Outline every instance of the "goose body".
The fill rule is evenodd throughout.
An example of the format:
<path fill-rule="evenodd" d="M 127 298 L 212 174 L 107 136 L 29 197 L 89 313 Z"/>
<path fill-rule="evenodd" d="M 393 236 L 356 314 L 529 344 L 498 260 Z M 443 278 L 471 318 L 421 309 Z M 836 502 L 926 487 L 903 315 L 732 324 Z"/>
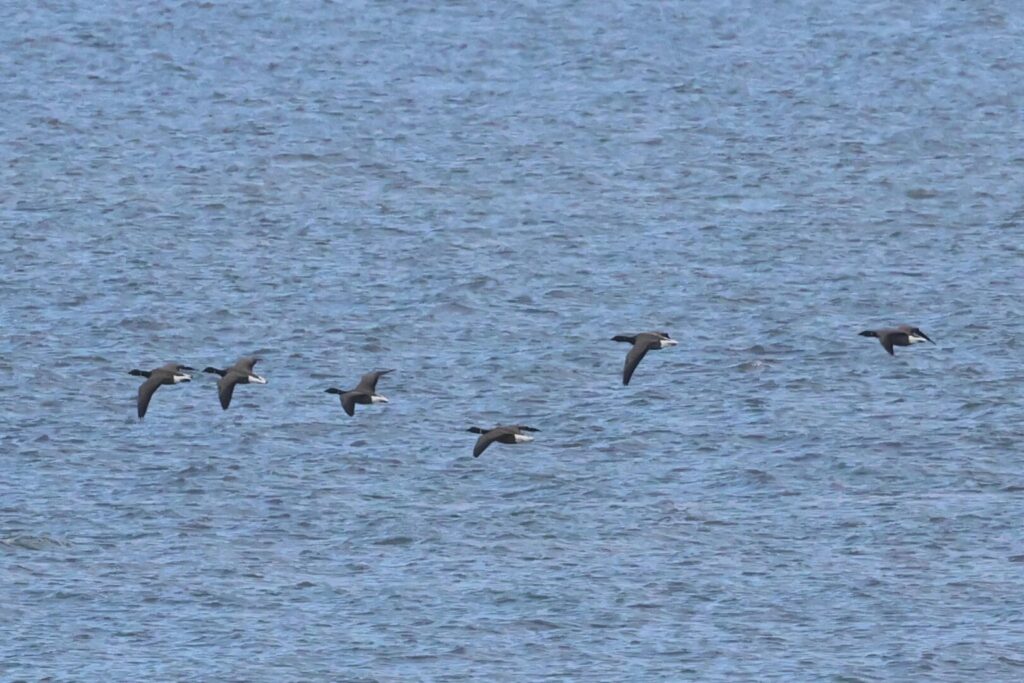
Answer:
<path fill-rule="evenodd" d="M 647 332 L 634 335 L 618 335 L 612 338 L 613 341 L 628 343 L 633 346 L 626 355 L 622 378 L 623 384 L 628 385 L 637 366 L 649 350 L 658 350 L 677 345 L 677 341 L 671 338 L 667 332 Z"/>
<path fill-rule="evenodd" d="M 926 334 L 917 327 L 906 325 L 901 325 L 894 328 L 886 328 L 874 330 L 867 330 L 860 332 L 858 336 L 873 337 L 877 338 L 883 347 L 890 355 L 894 355 L 894 346 L 909 346 L 916 343 L 926 342 L 934 343 Z"/>
<path fill-rule="evenodd" d="M 350 390 L 344 390 L 333 387 L 325 390 L 325 393 L 339 394 L 341 404 L 345 412 L 350 416 L 354 415 L 356 403 L 365 405 L 377 403 L 385 403 L 389 402 L 387 398 L 376 393 L 376 386 L 380 377 L 395 370 L 387 369 L 364 374 L 356 387 Z"/>
<path fill-rule="evenodd" d="M 220 375 L 218 386 L 218 395 L 223 410 L 227 410 L 230 404 L 236 384 L 252 383 L 259 384 L 266 384 L 267 380 L 253 372 L 253 367 L 261 359 L 253 357 L 242 357 L 234 365 L 226 369 L 220 369 L 212 367 L 206 367 L 202 372 Z"/>
<path fill-rule="evenodd" d="M 191 376 L 184 371 L 193 371 L 194 369 L 185 365 L 174 363 L 170 363 L 149 371 L 134 369 L 128 372 L 133 376 L 139 376 L 147 378 L 139 387 L 137 399 L 137 413 L 140 420 L 146 413 L 153 394 L 162 385 L 168 385 L 191 381 Z"/>
<path fill-rule="evenodd" d="M 467 431 L 480 435 L 476 442 L 473 452 L 473 457 L 479 457 L 492 443 L 515 444 L 533 441 L 534 437 L 525 432 L 538 432 L 538 429 L 523 425 L 507 425 L 505 426 L 497 426 L 487 430 L 477 427 L 471 427 Z"/>

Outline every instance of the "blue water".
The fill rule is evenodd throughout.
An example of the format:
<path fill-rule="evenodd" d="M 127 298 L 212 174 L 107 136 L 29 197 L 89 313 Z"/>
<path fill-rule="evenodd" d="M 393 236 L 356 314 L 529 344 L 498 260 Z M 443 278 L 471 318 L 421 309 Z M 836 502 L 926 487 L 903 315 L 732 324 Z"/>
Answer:
<path fill-rule="evenodd" d="M 436 681 L 535 680 L 1016 681 L 1024 677 L 1023 277 L 1024 253 L 1024 16 L 1012 2 L 488 2 L 33 3 L 0 5 L 0 598 L 0 677 L 4 680 Z M 230 411 L 219 409 L 213 375 L 157 391 L 144 422 L 134 418 L 138 380 L 126 372 L 174 361 L 222 367 L 252 353 L 269 384 L 238 387 Z M 611 335 L 667 329 L 681 345 L 648 355 L 627 388 L 619 381 L 625 350 Z M 328 386 L 349 387 L 371 368 L 396 368 L 377 388 L 392 401 L 345 416 Z M 476 460 L 467 428 L 512 422 L 541 428 L 533 444 L 493 447 Z M 916 323 L 938 343 L 886 352 L 859 330 Z"/>

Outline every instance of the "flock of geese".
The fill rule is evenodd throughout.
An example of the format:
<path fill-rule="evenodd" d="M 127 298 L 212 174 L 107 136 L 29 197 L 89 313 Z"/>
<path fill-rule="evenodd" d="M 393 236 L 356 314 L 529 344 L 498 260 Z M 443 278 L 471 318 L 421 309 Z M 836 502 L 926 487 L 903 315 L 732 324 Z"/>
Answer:
<path fill-rule="evenodd" d="M 176 363 L 170 363 L 149 371 L 133 369 L 128 374 L 147 378 L 138 389 L 137 410 L 140 420 L 144 417 L 154 393 L 161 386 L 191 381 L 194 368 Z M 243 357 L 226 370 L 207 366 L 202 372 L 218 375 L 218 395 L 223 410 L 228 410 L 236 384 L 266 384 L 268 380 L 252 371 L 259 358 Z M 634 335 L 617 335 L 611 340 L 632 345 L 627 353 L 622 375 L 623 384 L 628 385 L 637 367 L 648 351 L 664 349 L 679 344 L 665 332 L 647 332 Z M 347 390 L 332 387 L 324 392 L 338 395 L 343 409 L 350 416 L 354 416 L 356 404 L 364 405 L 387 403 L 389 399 L 375 392 L 379 377 L 394 371 L 389 369 L 365 373 L 354 388 Z M 533 441 L 534 437 L 528 433 L 540 431 L 527 425 L 501 425 L 488 429 L 472 426 L 468 431 L 479 435 L 473 450 L 473 457 L 479 457 L 492 443 L 515 444 Z M 882 346 L 890 355 L 894 355 L 894 346 L 908 346 L 925 341 L 935 343 L 916 326 L 902 325 L 897 327 L 863 331 L 858 335 L 877 338 Z"/>

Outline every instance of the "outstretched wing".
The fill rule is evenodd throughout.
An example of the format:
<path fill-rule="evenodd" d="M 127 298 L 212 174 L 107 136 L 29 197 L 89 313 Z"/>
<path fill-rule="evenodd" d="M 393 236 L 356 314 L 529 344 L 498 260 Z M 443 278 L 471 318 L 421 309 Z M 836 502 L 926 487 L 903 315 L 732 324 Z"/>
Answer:
<path fill-rule="evenodd" d="M 879 340 L 884 349 L 891 355 L 894 355 L 893 335 L 884 333 L 879 336 Z"/>
<path fill-rule="evenodd" d="M 364 374 L 361 378 L 359 383 L 353 391 L 366 393 L 372 395 L 375 393 L 377 382 L 382 375 L 395 371 L 392 369 L 388 369 L 386 370 L 376 371 Z"/>
<path fill-rule="evenodd" d="M 153 394 L 162 383 L 162 378 L 159 374 L 155 374 L 140 385 L 138 392 L 137 406 L 138 418 L 143 418 L 146 413 Z"/>
<path fill-rule="evenodd" d="M 242 376 L 236 372 L 230 371 L 218 380 L 218 392 L 221 406 L 223 410 L 227 410 L 230 404 L 235 386 Z"/>
<path fill-rule="evenodd" d="M 344 410 L 349 416 L 353 416 L 355 411 L 355 399 L 358 392 L 352 391 L 354 392 L 346 392 L 340 395 L 341 404 Z"/>
<path fill-rule="evenodd" d="M 252 374 L 254 365 L 260 360 L 254 357 L 243 357 L 238 360 L 233 367 L 233 368 L 248 374 Z"/>
<path fill-rule="evenodd" d="M 633 374 L 636 368 L 648 351 L 648 345 L 638 340 L 629 351 L 626 357 L 623 373 L 623 384 L 628 385 Z"/>
<path fill-rule="evenodd" d="M 478 438 L 474 447 L 473 454 L 474 457 L 478 457 L 496 440 L 505 433 L 505 430 L 499 429 L 493 429 L 484 433 Z"/>

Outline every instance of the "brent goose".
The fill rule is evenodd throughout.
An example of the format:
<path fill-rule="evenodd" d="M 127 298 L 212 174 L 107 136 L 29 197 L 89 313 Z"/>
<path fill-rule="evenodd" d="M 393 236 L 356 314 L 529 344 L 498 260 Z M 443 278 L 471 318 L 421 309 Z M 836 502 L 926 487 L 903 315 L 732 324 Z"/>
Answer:
<path fill-rule="evenodd" d="M 145 415 L 152 396 L 159 386 L 166 384 L 172 384 L 191 381 L 191 376 L 182 371 L 195 371 L 191 367 L 175 363 L 170 363 L 150 371 L 134 369 L 128 373 L 133 376 L 139 376 L 148 378 L 139 388 L 137 402 L 137 412 L 140 419 Z"/>
<path fill-rule="evenodd" d="M 538 429 L 523 425 L 509 425 L 507 426 L 498 426 L 485 430 L 478 427 L 471 427 L 467 431 L 480 434 L 474 447 L 473 456 L 478 457 L 493 443 L 515 444 L 533 441 L 535 438 L 523 432 L 538 432 Z"/>
<path fill-rule="evenodd" d="M 894 346 L 907 346 L 926 341 L 935 344 L 926 334 L 916 327 L 908 325 L 902 325 L 895 328 L 890 328 L 874 330 L 867 330 L 860 332 L 858 336 L 873 337 L 878 338 L 881 344 L 890 355 L 894 355 Z"/>
<path fill-rule="evenodd" d="M 672 339 L 667 332 L 646 332 L 634 336 L 618 335 L 612 338 L 613 341 L 630 343 L 632 347 L 626 357 L 623 373 L 623 384 L 628 385 L 637 366 L 649 350 L 658 350 L 679 344 L 676 340 Z"/>
<path fill-rule="evenodd" d="M 231 367 L 223 370 L 211 367 L 204 368 L 203 372 L 219 375 L 218 386 L 219 399 L 223 409 L 227 410 L 231 401 L 235 385 L 249 383 L 266 384 L 267 380 L 253 372 L 253 367 L 261 359 L 252 357 L 242 357 Z"/>
<path fill-rule="evenodd" d="M 354 415 L 356 404 L 362 404 L 385 403 L 389 402 L 386 397 L 376 394 L 376 387 L 378 380 L 381 376 L 394 371 L 393 369 L 365 373 L 356 387 L 350 390 L 346 391 L 334 387 L 325 390 L 326 393 L 336 394 L 340 395 L 340 402 L 345 412 L 350 416 Z"/>

